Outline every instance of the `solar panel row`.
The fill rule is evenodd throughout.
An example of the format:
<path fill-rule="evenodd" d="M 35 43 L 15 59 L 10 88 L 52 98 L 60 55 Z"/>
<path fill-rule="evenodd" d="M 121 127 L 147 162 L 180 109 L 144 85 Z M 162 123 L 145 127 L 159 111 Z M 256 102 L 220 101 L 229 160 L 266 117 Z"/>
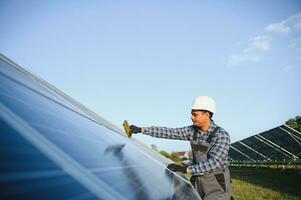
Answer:
<path fill-rule="evenodd" d="M 189 182 L 178 175 L 166 173 L 167 162 L 158 154 L 151 153 L 139 144 L 121 134 L 115 126 L 105 121 L 100 117 L 60 92 L 52 88 L 45 82 L 31 74 L 29 74 L 0 54 L 0 145 L 0 175 L 0 199 L 129 199 L 200 199 Z"/>
<path fill-rule="evenodd" d="M 295 161 L 301 159 L 301 133 L 284 124 L 280 126 L 264 132 L 255 135 L 231 144 L 231 147 L 229 153 L 229 157 L 232 163 L 239 162 L 284 162 Z"/>

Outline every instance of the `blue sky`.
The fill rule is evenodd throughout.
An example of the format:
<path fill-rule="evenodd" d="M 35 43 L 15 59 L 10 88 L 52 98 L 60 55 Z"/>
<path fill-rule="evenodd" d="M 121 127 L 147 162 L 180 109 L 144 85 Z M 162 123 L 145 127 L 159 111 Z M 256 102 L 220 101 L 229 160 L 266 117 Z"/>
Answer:
<path fill-rule="evenodd" d="M 179 127 L 190 125 L 190 107 L 193 99 L 198 96 L 207 95 L 215 99 L 217 106 L 217 113 L 214 117 L 215 122 L 227 130 L 231 136 L 232 143 L 236 141 L 283 124 L 286 120 L 301 114 L 300 82 L 301 68 L 301 2 L 296 0 L 236 1 L 127 1 L 28 1 L 1 0 L 0 5 L 0 52 L 22 66 L 38 75 L 121 128 L 124 119 L 138 126 L 149 126 L 154 125 L 170 127 Z M 160 150 L 174 151 L 189 150 L 189 142 L 159 139 L 139 135 L 135 137 L 148 144 L 156 144 Z"/>

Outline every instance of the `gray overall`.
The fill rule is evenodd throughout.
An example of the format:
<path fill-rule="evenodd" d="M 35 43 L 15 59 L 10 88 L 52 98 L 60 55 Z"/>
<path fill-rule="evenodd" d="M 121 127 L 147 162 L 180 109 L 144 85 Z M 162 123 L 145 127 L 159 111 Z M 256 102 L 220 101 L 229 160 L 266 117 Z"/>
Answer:
<path fill-rule="evenodd" d="M 192 176 L 191 181 L 194 186 L 196 190 L 204 200 L 230 200 L 231 196 L 230 173 L 228 167 L 224 166 L 225 167 L 217 168 L 210 172 L 203 175 Z M 194 131 L 193 140 L 191 144 L 193 159 L 193 164 L 198 164 L 200 161 L 208 159 L 207 155 L 211 147 L 211 141 L 214 136 L 219 129 L 217 126 L 213 131 L 208 137 L 206 141 L 197 141 L 197 131 Z"/>

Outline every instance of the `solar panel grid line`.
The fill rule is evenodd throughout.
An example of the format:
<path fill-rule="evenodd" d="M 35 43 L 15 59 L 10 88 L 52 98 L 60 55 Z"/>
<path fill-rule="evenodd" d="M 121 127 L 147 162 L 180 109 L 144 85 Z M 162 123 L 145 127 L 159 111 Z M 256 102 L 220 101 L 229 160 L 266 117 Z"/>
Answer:
<path fill-rule="evenodd" d="M 108 167 L 94 168 L 89 168 L 89 172 L 90 171 L 94 173 L 102 172 L 111 171 L 123 169 L 134 169 L 143 167 L 148 166 L 152 166 L 149 164 L 140 164 L 138 165 L 119 166 L 114 166 L 116 167 L 112 166 Z"/>
<path fill-rule="evenodd" d="M 66 175 L 66 174 L 67 173 L 62 170 L 43 170 L 41 171 L 32 171 L 14 172 L 6 172 L 5 174 L 1 174 L 0 180 L 3 182 L 7 182 L 22 181 L 32 179 L 39 179 L 56 177 Z"/>
<path fill-rule="evenodd" d="M 288 164 L 289 165 L 292 163 L 296 161 L 296 159 L 291 159 Z M 298 157 L 301 156 L 301 152 L 300 151 L 297 155 Z"/>
<path fill-rule="evenodd" d="M 154 195 L 154 198 L 156 193 L 158 198 L 159 197 L 161 192 L 162 192 L 162 189 L 165 190 L 162 188 L 159 188 L 159 184 L 155 185 L 159 189 L 153 188 L 147 188 L 146 184 L 139 179 L 137 175 L 136 176 L 133 170 L 132 172 L 133 176 L 136 186 L 138 186 L 135 190 L 128 198 L 129 199 L 133 199 L 134 194 L 137 197 L 139 197 L 135 199 L 147 199 L 149 198 L 145 195 L 145 191 L 149 190 L 150 189 L 152 190 L 152 194 Z M 146 177 L 148 177 L 153 176 L 153 175 L 152 171 L 146 171 L 142 174 Z M 129 170 L 131 170 L 130 168 Z"/>
<path fill-rule="evenodd" d="M 158 197 L 161 195 L 162 189 L 163 188 L 159 188 L 160 186 L 159 187 L 160 184 L 155 185 L 159 189 L 153 188 L 155 187 L 149 188 L 147 188 L 145 183 L 147 182 L 145 181 L 142 182 L 135 172 L 134 174 L 134 172 L 132 168 L 128 168 L 130 169 L 126 169 L 126 175 L 127 173 L 130 178 L 131 176 L 131 184 L 136 188 L 130 193 L 125 194 L 128 196 L 123 195 L 123 199 L 149 199 L 149 197 L 145 194 L 147 193 L 146 191 L 150 189 L 152 190 L 152 198 L 156 199 L 158 199 L 153 197 Z M 125 180 L 120 180 L 120 181 L 114 184 L 114 187 L 118 189 L 118 188 L 122 188 L 128 185 L 129 183 L 127 179 L 123 179 Z M 152 176 L 152 171 L 145 171 L 143 175 L 146 177 Z M 122 170 L 119 170 L 119 172 L 122 172 Z"/>
<path fill-rule="evenodd" d="M 55 87 L 46 82 L 40 78 L 39 79 L 46 87 L 52 91 L 54 91 L 56 95 L 61 96 L 65 98 L 65 100 L 69 102 L 77 107 L 90 118 L 94 120 L 96 122 L 110 129 L 111 130 L 120 134 L 124 132 L 123 131 L 114 125 L 106 119 L 105 119 L 89 109 L 85 106 L 74 99 L 70 97 Z"/>
<path fill-rule="evenodd" d="M 262 158 L 260 156 L 250 149 L 241 144 L 242 143 L 237 142 L 234 146 L 233 144 L 234 147 L 242 152 L 255 160 L 256 160 L 260 159 L 258 157 Z"/>
<path fill-rule="evenodd" d="M 236 148 L 232 146 L 229 148 L 231 148 L 238 152 L 244 156 L 248 158 L 253 161 L 256 161 L 254 159 L 242 152 Z"/>
<path fill-rule="evenodd" d="M 284 157 L 281 151 L 276 151 L 279 149 L 274 149 L 270 151 L 270 152 L 267 156 L 270 160 L 271 162 L 285 160 L 287 158 L 291 159 L 292 158 L 287 155 L 287 157 Z"/>
<path fill-rule="evenodd" d="M 7 93 L 2 93 L 2 91 L 0 91 L 0 94 L 10 99 L 11 100 L 17 101 L 18 102 L 22 104 L 28 108 L 31 108 L 48 115 L 51 116 L 59 117 L 61 121 L 65 121 L 65 119 L 64 118 L 60 118 L 61 117 L 57 115 L 44 109 L 32 104 L 28 104 L 27 102 L 23 101 L 23 99 L 17 98 L 14 97 L 6 94 Z M 30 126 L 31 125 L 39 127 L 44 127 L 44 125 L 33 123 L 35 122 L 30 122 Z M 45 127 L 45 128 L 51 129 L 50 128 L 50 127 Z"/>
<path fill-rule="evenodd" d="M 49 87 L 47 87 L 47 84 L 43 84 L 47 82 L 45 81 L 39 77 L 29 70 L 22 67 L 11 60 L 5 56 L 1 54 L 0 55 L 1 59 L 6 62 L 16 70 L 25 75 L 32 80 L 40 85 L 49 92 L 51 93 L 62 100 L 63 100 L 67 103 L 70 103 L 68 102 L 60 96 L 55 93 L 54 92 L 54 91 L 49 89 Z"/>
<path fill-rule="evenodd" d="M 277 155 L 276 151 L 271 151 L 268 157 L 270 158 L 272 162 L 279 159 L 278 155 Z"/>
<path fill-rule="evenodd" d="M 73 99 L 69 97 L 62 92 L 58 90 L 58 89 L 53 86 L 48 84 L 45 81 L 34 75 L 33 77 L 36 77 L 36 80 L 41 80 L 41 81 L 46 83 L 47 84 L 46 85 L 50 86 L 51 89 L 54 89 L 58 91 L 59 95 L 65 96 L 71 100 L 73 103 Z M 20 66 L 15 63 L 11 61 L 11 64 L 16 68 L 22 72 L 23 72 L 31 77 L 30 72 L 27 71 Z M 159 162 L 158 162 L 153 158 L 144 152 L 137 148 L 137 150 L 144 154 L 151 159 L 156 162 L 160 165 L 162 166 L 163 165 Z M 76 106 L 83 107 L 86 111 L 89 110 L 89 109 L 85 107 L 81 104 L 74 100 L 76 104 Z M 125 135 L 120 133 L 120 132 L 124 132 L 123 131 L 117 130 L 114 128 L 110 127 L 110 128 L 106 126 L 108 128 L 114 131 L 114 132 L 118 132 L 122 135 Z M 96 113 L 93 112 L 93 116 L 97 118 L 99 117 Z M 176 174 L 175 175 L 179 177 L 178 178 L 182 179 L 187 182 L 189 182 Z M 77 114 L 81 114 L 79 113 L 75 111 Z M 136 146 L 135 142 L 134 144 L 133 142 L 134 146 Z M 100 117 L 101 120 L 104 119 Z M 98 121 L 93 120 L 96 122 Z M 43 95 L 42 93 L 41 95 Z M 50 100 L 52 100 L 51 98 Z M 102 123 L 101 125 L 103 125 Z"/>
<path fill-rule="evenodd" d="M 151 157 L 148 158 L 152 158 L 150 159 L 155 160 Z M 179 176 L 179 178 L 183 179 L 183 178 Z M 141 152 L 145 154 L 142 150 Z M 79 113 L 75 112 L 78 114 L 81 114 Z M 138 150 L 140 151 L 139 147 Z M 162 165 L 161 163 L 160 165 Z M 51 100 L 51 99 L 50 98 L 50 100 Z M 158 161 L 158 163 L 159 163 L 159 162 Z M 164 167 L 165 169 L 165 166 Z"/>
<path fill-rule="evenodd" d="M 297 136 L 296 136 L 288 131 L 280 127 L 279 128 L 285 132 L 293 139 L 301 146 L 301 141 L 300 143 L 301 139 L 301 138 Z"/>
<path fill-rule="evenodd" d="M 247 145 L 240 141 L 238 142 L 247 148 L 253 151 L 257 154 L 265 158 L 265 159 L 269 159 L 269 158 L 259 152 Z"/>
<path fill-rule="evenodd" d="M 297 132 L 293 131 L 293 130 L 288 128 L 285 126 L 281 126 L 281 128 L 289 132 L 290 133 L 292 133 L 290 134 L 294 136 L 294 137 L 299 139 L 300 142 L 301 140 L 301 135 Z"/>
<path fill-rule="evenodd" d="M 129 169 L 121 168 L 122 169 L 114 170 L 110 170 L 110 172 L 105 174 L 109 175 L 108 176 L 108 177 L 114 174 L 118 176 L 120 174 L 127 174 L 128 177 L 131 177 L 131 185 L 134 185 L 136 191 L 138 185 L 138 188 L 142 189 L 143 187 L 146 191 L 148 189 L 146 188 L 145 187 L 145 182 L 141 182 L 139 177 L 138 177 L 133 169 Z M 117 182 L 115 182 L 113 187 L 116 188 L 116 189 L 125 187 L 129 185 L 128 179 L 121 179 Z M 151 171 L 145 171 L 143 175 L 144 177 L 148 177 L 153 175 Z M 162 191 L 162 188 L 159 188 L 158 191 Z M 99 170 L 98 172 L 94 172 L 95 174 L 100 173 Z M 104 177 L 103 175 L 102 177 Z M 142 192 L 141 190 L 140 192 Z"/>
<path fill-rule="evenodd" d="M 262 139 L 257 136 L 259 135 L 255 135 L 254 137 L 263 143 L 275 150 L 284 155 L 288 158 L 293 158 L 291 156 L 282 151 L 281 150 L 281 149 L 276 148 L 272 145 Z"/>
<path fill-rule="evenodd" d="M 299 133 L 297 134 L 301 135 L 301 132 L 298 131 L 285 124 L 282 125 L 288 128 L 294 132 Z"/>
<path fill-rule="evenodd" d="M 35 107 L 39 110 L 40 110 L 44 112 L 45 110 L 45 112 L 54 116 L 56 117 L 60 117 L 58 116 L 54 113 L 52 114 L 53 113 L 48 110 L 50 109 L 47 110 L 43 109 L 41 110 L 41 108 L 39 107 Z M 35 105 L 28 104 L 25 102 L 23 102 L 23 101 L 19 99 L 15 99 L 15 100 L 20 101 L 22 101 L 23 104 L 24 103 L 29 106 L 26 107 L 31 107 Z M 65 119 L 63 118 L 59 118 L 62 120 L 60 121 L 65 121 Z M 6 93 L 5 96 L 7 96 Z M 39 126 L 41 125 L 36 125 Z M 14 98 L 13 96 L 12 98 Z M 75 123 L 74 125 L 76 125 Z M 100 139 L 99 141 L 101 141 Z"/>
<path fill-rule="evenodd" d="M 146 152 L 139 148 L 133 141 L 129 139 L 130 142 L 132 143 L 134 148 L 141 153 L 151 160 L 155 162 L 157 164 L 164 168 L 165 168 L 167 167 L 160 162 L 154 158 Z M 178 178 L 185 182 L 189 184 L 191 184 L 190 182 L 182 177 L 176 173 L 169 171 L 175 175 L 173 176 L 177 176 L 177 178 Z"/>
<path fill-rule="evenodd" d="M 153 157 L 148 153 L 144 151 L 141 150 L 143 149 L 140 149 L 138 145 L 139 145 L 141 144 L 136 144 L 135 142 L 130 139 L 126 137 L 124 138 L 133 145 L 131 146 L 134 147 L 137 151 L 145 156 L 149 159 L 154 162 L 160 166 L 164 168 L 166 168 L 166 166 Z M 178 178 L 185 182 L 189 184 L 191 184 L 190 182 L 179 175 L 177 173 L 171 172 L 172 173 Z M 160 153 L 159 156 L 162 156 Z M 95 136 L 99 137 L 98 135 Z M 145 146 L 144 148 L 146 148 Z"/>
<path fill-rule="evenodd" d="M 282 127 L 277 127 L 277 132 L 273 133 L 273 132 L 269 134 L 273 134 L 273 135 L 277 133 L 278 137 L 270 138 L 264 137 L 269 135 L 262 136 L 264 135 L 260 135 L 269 141 L 273 143 L 273 145 L 277 146 L 277 148 L 278 148 L 294 157 L 294 159 L 298 157 L 296 155 L 296 151 L 299 147 L 301 149 L 299 144 L 296 141 L 294 137 L 290 137 L 292 136 L 286 131 L 284 131 L 280 128 Z"/>
<path fill-rule="evenodd" d="M 251 147 L 258 152 L 259 152 L 264 155 L 268 158 L 272 157 L 271 156 L 271 147 L 268 146 L 257 139 L 253 136 L 247 139 L 242 140 L 242 141 L 245 145 L 249 145 L 247 146 Z"/>
<path fill-rule="evenodd" d="M 89 109 L 85 106 L 69 96 L 64 93 L 54 86 L 44 80 L 38 76 L 17 64 L 13 62 L 13 61 L 1 54 L 0 53 L 0 58 L 1 58 L 6 62 L 25 75 L 33 80 L 37 83 L 41 85 L 46 89 L 57 97 L 62 98 L 63 96 L 64 101 L 65 101 L 71 104 L 80 109 L 83 113 L 79 113 L 77 114 L 85 115 L 98 123 L 120 134 L 124 135 L 123 131 L 119 128 L 113 125 L 112 123 L 105 119 L 101 117 L 97 114 Z"/>
<path fill-rule="evenodd" d="M 246 159 L 246 157 L 239 152 L 233 149 L 231 145 L 229 152 L 229 154 L 232 158 L 233 155 L 234 160 L 237 161 L 242 161 Z"/>
<path fill-rule="evenodd" d="M 173 183 L 174 185 L 172 192 L 173 192 L 172 195 L 173 193 L 173 198 L 170 199 L 189 199 L 186 197 L 189 197 L 189 194 L 188 193 L 184 193 L 178 192 L 184 190 L 185 187 L 187 187 L 187 185 L 181 184 L 179 184 L 179 179 L 177 180 L 174 179 Z M 194 190 L 193 190 L 191 191 L 196 191 Z"/>
<path fill-rule="evenodd" d="M 58 99 L 64 101 L 62 102 L 69 104 L 67 105 L 71 106 L 73 105 L 69 103 L 71 102 L 68 102 L 63 98 L 60 96 L 56 94 L 51 90 L 44 85 L 43 84 L 39 84 L 40 82 L 38 81 L 43 79 L 39 78 L 36 74 L 35 76 L 34 73 L 29 71 L 30 70 L 24 70 L 26 69 L 22 67 L 0 53 L 0 58 L 9 65 L 17 72 L 27 77 L 31 80 L 36 83 L 48 92 L 53 95 Z"/>
<path fill-rule="evenodd" d="M 149 153 L 152 155 L 158 155 L 158 153 L 158 152 L 147 146 L 145 144 L 138 140 L 132 137 L 133 138 L 130 138 L 131 143 L 133 140 L 133 144 L 143 148 L 144 149 Z M 160 158 L 160 161 L 165 163 L 168 164 L 172 163 L 173 161 L 166 157 L 160 154 L 159 154 L 160 155 L 156 157 Z"/>
<path fill-rule="evenodd" d="M 34 123 L 33 124 L 32 122 L 28 124 L 36 128 L 43 129 L 51 130 L 54 133 L 56 133 L 64 135 L 68 135 L 67 133 L 59 129 L 58 129 L 47 127 L 46 126 Z M 72 138 L 79 139 L 82 141 L 88 141 L 92 143 L 95 143 L 100 145 L 104 145 L 105 143 L 100 140 L 93 140 L 87 137 L 85 137 L 78 135 L 74 134 Z"/>
<path fill-rule="evenodd" d="M 131 146 L 134 147 L 137 151 L 145 156 L 149 159 L 154 162 L 160 166 L 164 168 L 166 168 L 166 166 L 162 163 L 158 161 L 158 160 L 153 157 L 148 153 L 144 151 L 138 147 L 138 144 L 137 144 L 133 141 L 130 139 L 126 137 L 124 138 L 133 145 Z M 177 174 L 178 173 L 170 172 L 175 174 L 173 175 L 178 177 L 176 178 L 178 178 L 189 184 L 190 184 L 190 182 Z M 162 156 L 161 154 L 160 156 Z"/>
<path fill-rule="evenodd" d="M 16 80 L 11 77 L 7 76 L 7 75 L 2 73 L 1 71 L 0 74 L 0 75 L 14 82 L 19 85 L 20 85 L 41 96 L 61 106 L 65 108 L 82 116 L 91 120 L 95 121 L 95 120 L 88 116 L 78 112 L 71 108 L 59 102 L 52 98 L 47 96 L 42 93 L 41 93 L 30 87 Z M 13 98 L 15 97 L 12 97 L 14 96 L 9 96 L 6 94 L 3 95 Z M 16 100 L 21 101 L 23 100 L 17 99 L 15 98 Z"/>
<path fill-rule="evenodd" d="M 158 153 L 158 151 L 156 151 L 148 146 L 146 144 L 139 140 L 133 137 L 131 137 L 130 140 L 135 142 L 135 144 L 140 146 L 145 149 L 151 153 L 159 154 Z M 172 161 L 164 156 L 159 157 L 163 159 L 162 160 L 170 162 L 170 161 Z"/>
<path fill-rule="evenodd" d="M 32 144 L 54 161 L 56 164 L 62 168 L 89 190 L 99 198 L 101 199 L 105 197 L 107 199 L 122 199 L 122 197 L 105 184 L 103 183 L 93 175 L 86 170 L 75 161 L 51 143 L 41 135 L 34 129 L 33 129 L 25 122 L 13 113 L 8 109 L 0 102 L 0 116 L 9 124 L 13 127 L 18 130 L 18 132 Z"/>
<path fill-rule="evenodd" d="M 257 139 L 253 136 L 251 136 L 247 138 L 231 144 L 234 148 L 235 146 L 237 150 L 238 149 L 242 152 L 243 152 L 250 157 L 251 157 L 256 160 L 261 160 L 263 161 L 267 159 L 263 157 L 267 157 L 267 153 L 270 152 L 270 151 L 264 143 L 260 143 L 263 145 L 259 145 Z M 233 151 L 230 150 L 229 154 L 231 155 L 233 160 L 245 160 L 245 157 L 239 158 L 239 156 L 237 156 L 242 154 L 234 155 L 233 156 Z M 240 144 L 242 146 L 237 146 Z M 247 143 L 249 144 L 246 144 Z M 265 159 L 262 159 L 263 158 Z"/>
<path fill-rule="evenodd" d="M 174 177 L 172 177 L 172 181 L 171 194 L 174 194 L 175 190 L 174 192 L 175 185 L 175 181 Z"/>
<path fill-rule="evenodd" d="M 55 180 L 49 179 L 47 182 L 39 183 L 34 182 L 37 180 L 31 180 L 30 184 L 22 184 L 22 186 L 20 187 L 16 187 L 13 191 L 11 190 L 1 190 L 1 200 L 4 196 L 4 199 L 14 199 L 15 196 L 21 196 L 27 193 L 30 193 L 35 192 L 41 190 L 51 189 L 52 188 L 63 187 L 69 184 L 70 184 L 70 180 L 66 179 Z"/>
<path fill-rule="evenodd" d="M 172 182 L 164 172 L 168 163 L 165 159 L 158 159 L 159 154 L 156 155 L 145 146 L 140 145 L 127 138 L 121 130 L 117 130 L 115 125 L 111 124 L 113 128 L 105 127 L 101 121 L 90 116 L 85 117 L 79 114 L 84 113 L 85 115 L 88 111 L 80 111 L 77 105 L 72 105 L 76 112 L 72 112 L 64 107 L 65 103 L 56 98 L 59 94 L 54 96 L 47 93 L 49 88 L 45 88 L 38 80 L 32 81 L 32 78 L 21 71 L 22 76 L 15 71 L 14 63 L 9 66 L 4 62 L 0 62 L 1 72 L 25 84 L 24 87 L 16 82 L 10 82 L 0 78 L 1 83 L 5 83 L 6 86 L 0 87 L 1 93 L 16 96 L 30 104 L 36 105 L 53 113 L 71 120 L 77 121 L 78 125 L 66 124 L 65 120 L 55 119 L 38 109 L 34 110 L 27 109 L 28 104 L 24 105 L 15 99 L 12 101 L 6 96 L 0 95 L 1 104 L 4 108 L 0 107 L 0 119 L 12 129 L 16 131 L 14 134 L 23 141 L 29 144 L 40 153 L 40 160 L 45 157 L 60 169 L 65 169 L 69 167 L 79 167 L 77 166 L 62 166 L 62 164 L 71 163 L 83 167 L 83 177 L 87 173 L 92 175 L 85 180 L 80 180 L 74 176 L 72 169 L 66 174 L 74 183 L 63 186 L 63 188 L 69 188 L 76 187 L 87 188 L 86 192 L 82 193 L 82 189 L 77 192 L 77 194 L 84 194 L 77 199 L 90 199 L 96 196 L 102 199 L 120 199 L 120 195 L 123 199 L 128 198 L 128 189 L 134 198 L 139 199 L 143 193 L 146 195 L 144 199 L 172 199 L 176 196 L 181 196 L 186 199 L 187 196 L 194 197 L 194 192 L 190 190 L 192 186 L 187 187 L 188 181 L 179 175 L 173 173 L 172 177 L 177 181 L 177 185 L 181 194 L 170 194 Z M 10 178 L 14 178 L 15 174 L 20 179 L 26 179 L 27 176 L 33 179 L 45 176 L 43 183 L 47 183 L 48 178 L 52 179 L 50 174 L 43 173 L 39 174 L 38 172 L 45 169 L 46 165 L 37 165 L 31 162 L 31 165 L 25 168 L 33 171 L 37 168 L 37 173 L 11 174 Z M 117 140 L 117 144 L 121 142 L 128 145 L 121 153 L 111 152 L 104 155 L 106 148 L 114 144 Z M 114 168 L 110 171 L 114 171 L 115 177 L 110 177 L 111 174 L 106 175 L 102 169 L 98 168 L 98 172 L 103 173 L 99 175 L 88 169 L 92 167 L 96 168 L 102 166 L 108 166 L 110 165 Z M 2 168 L 0 169 L 18 170 L 21 172 L 23 166 L 22 159 L 28 159 L 29 154 L 22 154 L 21 162 L 18 162 L 18 168 Z M 112 193 L 92 180 L 89 186 L 89 179 L 93 179 L 93 175 L 111 189 Z M 102 139 L 105 145 L 95 144 L 89 147 L 89 142 L 93 142 L 99 138 L 90 138 L 93 135 Z M 7 118 L 3 118 L 1 111 L 5 108 L 12 113 Z M 123 181 L 123 189 L 111 187 L 117 182 L 121 184 L 120 177 Z M 35 190 L 25 195 L 43 195 L 45 188 L 39 193 Z M 70 190 L 66 190 L 66 197 L 77 197 Z M 59 158 L 53 158 L 55 153 L 60 157 L 64 156 L 65 162 L 59 163 Z M 68 180 L 59 178 L 51 182 L 59 181 L 63 184 L 67 184 Z M 150 164 L 142 166 L 133 164 L 140 161 Z M 60 190 L 49 183 L 50 191 Z M 10 191 L 15 190 L 14 186 L 7 183 Z M 155 191 L 148 190 L 157 187 L 155 198 L 153 194 Z M 12 151 L 7 151 L 5 156 L 12 155 Z M 144 189 L 142 184 L 136 184 L 137 181 L 148 187 Z M 49 197 L 53 196 L 58 195 L 50 192 Z M 61 150 L 63 154 L 58 153 L 54 150 Z M 89 151 L 81 151 L 85 148 L 88 147 Z M 44 144 L 45 140 L 49 142 L 48 146 Z M 118 169 L 114 167 L 119 165 L 123 167 Z M 33 89 L 32 93 L 28 94 L 28 90 Z M 42 145 L 46 146 L 43 152 Z M 150 177 L 145 180 L 141 178 L 146 177 Z M 42 182 L 42 180 L 34 183 L 36 184 Z M 66 132 L 68 135 L 61 137 Z M 60 104 L 51 100 L 57 100 Z M 29 134 L 35 134 L 31 138 Z M 135 159 L 136 153 L 139 158 Z M 186 183 L 185 187 L 180 184 Z M 6 161 L 9 162 L 13 161 L 13 159 Z M 47 98 L 42 98 L 44 94 Z M 51 151 L 55 152 L 51 156 Z M 108 193 L 104 196 L 103 192 Z M 97 186 L 101 188 L 98 191 Z M 17 156 L 15 159 L 20 160 Z M 54 145 L 54 149 L 50 144 Z M 51 150 L 47 152 L 47 148 Z M 96 185 L 94 188 L 92 184 Z M 127 186 L 124 185 L 128 182 Z"/>
<path fill-rule="evenodd" d="M 293 158 L 297 158 L 297 156 L 295 156 L 295 155 L 284 148 L 278 145 L 270 140 L 259 134 L 258 135 L 258 136 L 271 144 L 280 150 L 285 152 L 292 156 Z"/>
<path fill-rule="evenodd" d="M 41 109 L 41 108 L 34 105 L 28 104 L 28 103 L 23 101 L 20 99 L 15 99 L 14 97 L 14 100 L 18 101 L 25 104 L 29 109 L 29 107 L 33 107 L 37 110 L 46 114 L 49 114 L 49 116 L 53 116 L 60 119 L 60 121 L 65 121 L 69 123 L 73 124 L 74 128 L 75 127 L 78 125 L 75 123 L 71 120 L 67 121 L 65 118 L 61 117 L 59 116 L 61 115 L 55 115 L 57 114 L 47 111 L 49 110 Z M 31 125 L 36 128 L 41 128 L 49 130 L 52 130 L 58 133 L 63 134 L 66 132 L 60 130 L 56 128 L 55 129 L 53 128 L 47 127 L 41 124 L 33 123 L 35 122 L 27 122 Z M 95 142 L 100 144 L 100 145 L 104 144 L 102 142 L 102 140 L 93 140 L 90 142 Z M 89 140 L 89 138 L 81 137 L 79 138 L 82 140 Z M 74 135 L 75 138 L 80 136 L 78 136 L 78 135 Z"/>

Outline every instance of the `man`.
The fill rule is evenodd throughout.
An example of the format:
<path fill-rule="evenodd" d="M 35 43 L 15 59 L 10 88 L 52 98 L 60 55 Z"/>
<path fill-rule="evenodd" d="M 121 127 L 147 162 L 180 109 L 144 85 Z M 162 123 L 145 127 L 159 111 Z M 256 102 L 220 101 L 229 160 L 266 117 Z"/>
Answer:
<path fill-rule="evenodd" d="M 230 175 L 228 167 L 228 153 L 230 146 L 230 138 L 227 132 L 222 128 L 216 125 L 212 119 L 213 114 L 216 112 L 216 108 L 214 100 L 207 96 L 202 96 L 196 98 L 193 102 L 191 110 L 191 118 L 193 125 L 181 128 L 171 128 L 151 126 L 152 127 L 138 127 L 134 125 L 129 126 L 131 133 L 141 133 L 155 137 L 171 139 L 189 140 L 191 144 L 193 159 L 191 166 L 185 167 L 172 163 L 167 168 L 172 171 L 177 172 L 188 173 L 192 175 L 191 180 L 195 188 L 204 200 L 231 199 L 231 194 Z"/>

